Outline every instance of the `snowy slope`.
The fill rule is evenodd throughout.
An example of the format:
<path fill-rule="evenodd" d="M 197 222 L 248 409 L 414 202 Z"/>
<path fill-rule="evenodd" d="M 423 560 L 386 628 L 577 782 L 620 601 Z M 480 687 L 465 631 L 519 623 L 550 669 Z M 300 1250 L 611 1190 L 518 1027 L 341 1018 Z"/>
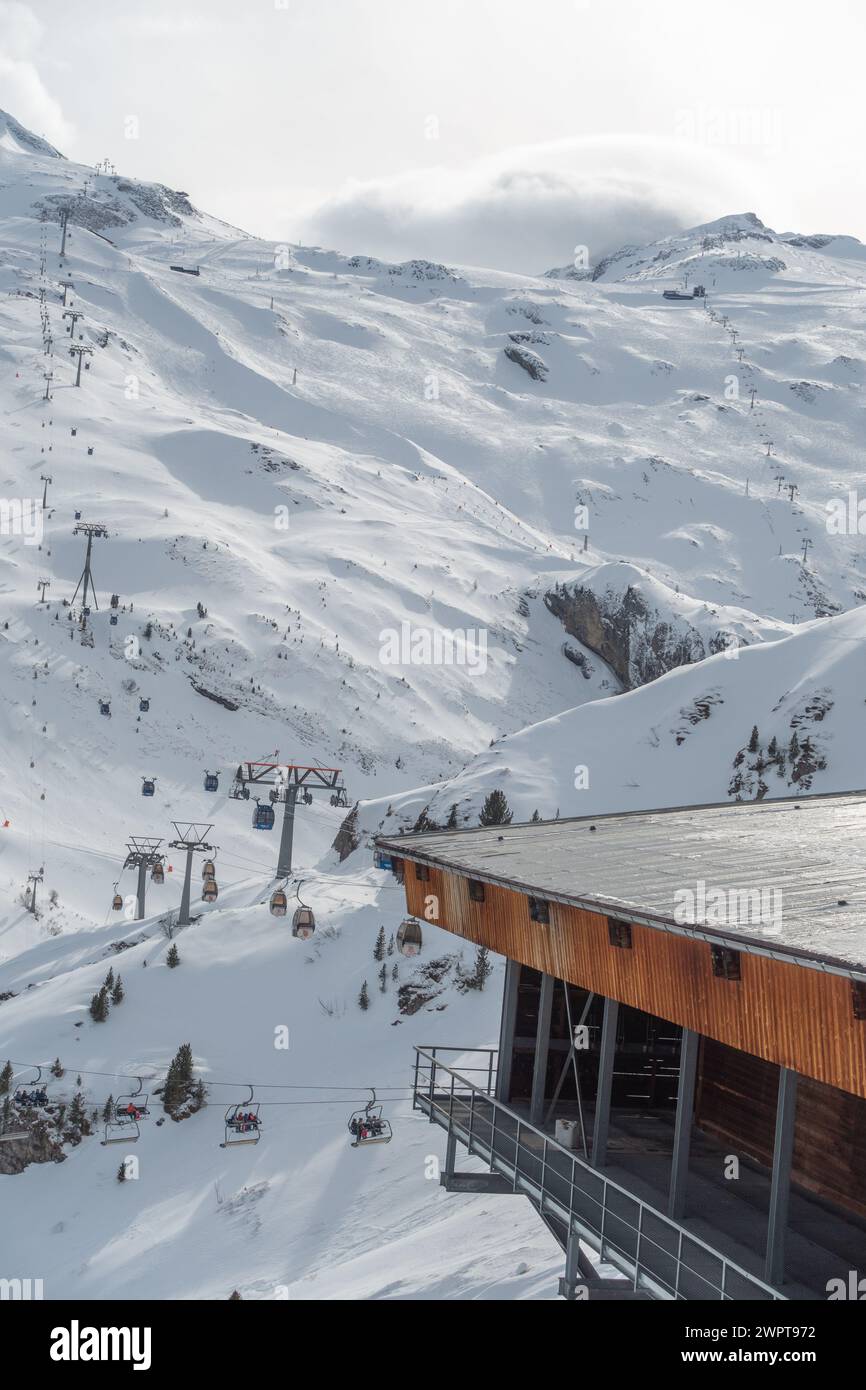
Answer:
<path fill-rule="evenodd" d="M 161 1072 L 185 1040 L 212 1088 L 208 1109 L 179 1124 L 146 1125 L 139 1182 L 115 1184 L 118 1153 L 88 1138 L 64 1161 L 0 1179 L 7 1246 L 21 1266 L 50 1270 L 50 1294 L 226 1298 L 235 1285 L 247 1296 L 412 1297 L 550 1296 L 558 1257 L 551 1239 L 524 1205 L 445 1196 L 423 1168 L 440 1143 L 394 1091 L 395 1142 L 383 1150 L 349 1151 L 344 1122 L 357 1090 L 327 1105 L 265 1110 L 267 1137 L 255 1150 L 220 1151 L 221 1111 L 237 1094 L 222 1081 L 325 1086 L 407 1085 L 414 1041 L 496 1043 L 499 973 L 482 993 L 461 991 L 452 964 L 440 995 L 411 1017 L 379 995 L 371 949 L 379 923 L 395 931 L 402 895 L 369 865 L 366 843 L 376 827 L 450 811 L 474 818 L 485 789 L 502 784 L 518 817 L 725 798 L 752 725 L 789 742 L 793 718 L 821 725 L 809 702 L 830 688 L 813 788 L 857 784 L 857 755 L 839 756 L 858 731 L 860 613 L 848 613 L 866 590 L 859 535 L 827 533 L 827 502 L 856 486 L 862 427 L 862 248 L 850 238 L 766 238 L 758 225 L 698 230 L 619 259 L 593 281 L 557 280 L 263 243 L 196 210 L 185 193 L 75 166 L 8 117 L 0 117 L 0 409 L 3 419 L 0 560 L 0 736 L 7 751 L 0 828 L 0 997 L 0 1060 L 63 1060 L 98 1105 L 117 1081 L 90 1072 Z M 252 831 L 249 805 L 226 797 L 236 763 L 263 756 L 342 767 L 365 846 L 340 867 L 330 847 L 345 813 L 321 801 L 298 810 L 295 863 L 328 933 L 305 948 L 267 914 L 277 838 Z M 110 906 L 129 834 L 171 836 L 171 820 L 212 821 L 221 897 L 179 941 L 183 966 L 169 972 L 157 915 L 178 904 L 180 861 L 149 894 L 145 922 L 112 919 Z M 604 600 L 615 629 L 630 590 L 646 599 L 645 643 L 665 628 L 708 649 L 718 626 L 750 647 L 681 668 L 623 696 L 645 668 L 620 676 L 550 599 L 580 589 Z M 401 629 L 484 634 L 485 664 L 389 664 L 382 644 Z M 74 513 L 109 529 L 92 554 L 99 606 L 83 635 L 68 608 L 85 556 Z M 85 1010 L 110 961 L 123 972 L 128 998 L 100 1025 Z M 702 258 L 709 306 L 667 304 L 660 293 Z M 431 927 L 420 963 L 399 962 L 403 982 L 457 945 Z M 14 522 L 41 493 L 51 477 L 41 544 Z M 62 282 L 78 346 L 93 349 L 76 390 Z M 37 920 L 22 904 L 27 874 L 42 869 Z M 203 792 L 204 768 L 222 771 L 218 795 Z M 374 996 L 368 1015 L 354 1001 L 365 977 Z M 68 253 L 61 265 L 59 215 L 69 213 Z M 291 1051 L 274 1049 L 274 1028 L 290 1026 Z M 156 797 L 140 799 L 141 776 L 157 777 Z M 574 788 L 575 765 L 588 765 L 589 787 Z M 109 594 L 120 597 L 119 623 L 109 625 Z"/>

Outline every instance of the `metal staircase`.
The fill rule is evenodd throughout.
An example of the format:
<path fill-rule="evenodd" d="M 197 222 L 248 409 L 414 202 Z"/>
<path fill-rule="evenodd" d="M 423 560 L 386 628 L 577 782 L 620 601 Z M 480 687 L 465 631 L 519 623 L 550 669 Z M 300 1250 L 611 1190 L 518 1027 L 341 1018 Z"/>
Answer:
<path fill-rule="evenodd" d="M 416 1047 L 413 1106 L 446 1131 L 448 1139 L 442 1184 L 451 1191 L 521 1194 L 530 1200 L 566 1254 L 566 1270 L 558 1291 L 568 1299 L 627 1297 L 632 1299 L 785 1301 L 785 1295 L 695 1236 L 684 1226 L 604 1175 L 496 1098 L 494 1092 L 496 1053 L 493 1049 Z M 489 1166 L 488 1174 L 462 1174 L 455 1169 L 457 1143 Z M 482 1064 L 462 1063 L 460 1072 L 442 1060 L 443 1052 L 453 1059 L 477 1056 Z M 481 1077 L 480 1081 L 469 1080 L 467 1071 Z"/>

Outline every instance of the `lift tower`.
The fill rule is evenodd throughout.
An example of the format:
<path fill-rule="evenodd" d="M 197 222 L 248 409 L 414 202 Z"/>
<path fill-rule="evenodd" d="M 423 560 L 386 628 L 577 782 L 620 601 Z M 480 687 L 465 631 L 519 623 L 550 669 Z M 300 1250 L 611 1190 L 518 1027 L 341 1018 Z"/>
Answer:
<path fill-rule="evenodd" d="M 92 592 L 94 605 L 98 610 L 98 602 L 96 598 L 95 586 L 92 578 L 91 565 L 92 543 L 94 538 L 108 538 L 108 529 L 102 524 L 96 523 L 78 522 L 73 530 L 73 534 L 83 534 L 87 536 L 87 545 L 84 568 L 72 599 L 73 604 L 83 583 L 82 609 L 86 609 L 88 601 L 88 588 Z"/>
<path fill-rule="evenodd" d="M 213 827 L 212 823 L 207 824 L 195 823 L 182 823 L 172 822 L 177 836 L 175 840 L 169 842 L 169 848 L 185 850 L 187 855 L 178 925 L 185 926 L 190 925 L 190 903 L 192 866 L 193 854 L 197 852 L 210 853 L 215 852 L 216 847 L 207 843 L 206 837 Z"/>
<path fill-rule="evenodd" d="M 149 837 L 131 837 L 127 843 L 127 855 L 123 869 L 134 868 L 138 869 L 136 920 L 143 920 L 145 913 L 145 899 L 147 872 L 164 861 L 165 855 L 158 853 L 163 840 Z"/>
<path fill-rule="evenodd" d="M 80 387 L 81 383 L 81 379 L 82 361 L 85 355 L 92 355 L 93 349 L 76 344 L 68 349 L 70 355 L 78 356 L 76 379 L 75 378 L 74 387 Z"/>
<path fill-rule="evenodd" d="M 295 807 L 299 798 L 308 803 L 312 801 L 313 791 L 330 791 L 332 805 L 347 805 L 345 786 L 341 782 L 342 769 L 248 761 L 239 765 L 229 795 L 235 799 L 249 800 L 251 787 L 270 787 L 269 798 L 272 804 L 282 802 L 284 810 L 276 874 L 277 878 L 287 878 L 292 872 L 293 831 Z"/>

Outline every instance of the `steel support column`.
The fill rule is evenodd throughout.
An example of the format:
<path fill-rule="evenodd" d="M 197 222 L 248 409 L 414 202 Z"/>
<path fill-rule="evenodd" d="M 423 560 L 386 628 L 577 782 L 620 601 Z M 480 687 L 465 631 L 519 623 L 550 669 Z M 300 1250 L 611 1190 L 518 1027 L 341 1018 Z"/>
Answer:
<path fill-rule="evenodd" d="M 541 984 L 531 1096 L 530 1119 L 532 1124 L 541 1125 L 543 1121 L 546 1075 L 549 1049 L 551 1016 L 554 990 L 556 981 L 553 976 L 543 973 L 541 977 Z"/>
<path fill-rule="evenodd" d="M 137 892 L 137 907 L 136 920 L 142 920 L 145 915 L 145 903 L 146 879 L 148 866 L 146 861 L 143 859 L 139 862 L 138 869 Z"/>
<path fill-rule="evenodd" d="M 498 1054 L 496 1090 L 496 1098 L 507 1103 L 510 1097 L 511 1076 L 513 1063 L 513 1051 L 518 997 L 521 969 L 521 964 L 508 958 L 506 964 Z"/>
<path fill-rule="evenodd" d="M 793 1150 L 798 1078 L 797 1073 L 782 1066 L 779 1072 L 775 1135 L 764 1279 L 773 1286 L 784 1283 L 785 1267 L 785 1250 Z"/>
<path fill-rule="evenodd" d="M 700 1038 L 699 1034 L 684 1027 L 682 1033 L 678 1090 L 668 1208 L 668 1215 L 675 1220 L 682 1220 L 685 1214 L 685 1207 L 694 1107 L 695 1080 Z"/>
<path fill-rule="evenodd" d="M 288 783 L 285 788 L 285 800 L 277 869 L 276 874 L 277 878 L 285 878 L 290 877 L 292 870 L 293 833 L 294 819 L 297 796 L 297 786 L 293 783 Z"/>
<path fill-rule="evenodd" d="M 619 1002 L 605 997 L 599 1062 L 598 1081 L 594 1120 L 591 1162 L 594 1167 L 600 1168 L 606 1165 L 614 1065 L 618 1020 Z"/>
<path fill-rule="evenodd" d="M 194 848 L 190 847 L 187 850 L 187 855 L 178 925 L 187 927 L 190 923 L 190 913 L 191 879 Z"/>

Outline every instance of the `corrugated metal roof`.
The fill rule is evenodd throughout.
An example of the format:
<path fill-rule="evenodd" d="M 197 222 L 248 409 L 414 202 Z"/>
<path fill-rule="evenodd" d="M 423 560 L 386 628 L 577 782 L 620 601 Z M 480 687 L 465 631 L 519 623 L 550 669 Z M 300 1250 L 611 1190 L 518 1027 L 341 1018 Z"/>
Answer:
<path fill-rule="evenodd" d="M 803 964 L 866 976 L 866 791 L 846 794 L 607 815 L 566 820 L 379 838 L 376 843 L 395 854 L 524 892 L 667 930 L 699 935 L 774 956 L 800 958 Z"/>

